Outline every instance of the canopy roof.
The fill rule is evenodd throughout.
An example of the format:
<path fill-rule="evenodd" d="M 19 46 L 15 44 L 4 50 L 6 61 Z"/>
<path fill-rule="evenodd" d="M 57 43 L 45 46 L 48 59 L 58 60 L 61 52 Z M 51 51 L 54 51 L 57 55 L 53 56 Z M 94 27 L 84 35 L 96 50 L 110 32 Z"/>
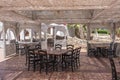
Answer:
<path fill-rule="evenodd" d="M 43 22 L 48 23 L 52 22 L 57 23 L 91 23 L 108 22 L 119 22 L 120 18 L 120 0 L 0 0 L 0 20 L 3 21 L 17 22 L 22 23 L 33 23 L 38 24 Z"/>

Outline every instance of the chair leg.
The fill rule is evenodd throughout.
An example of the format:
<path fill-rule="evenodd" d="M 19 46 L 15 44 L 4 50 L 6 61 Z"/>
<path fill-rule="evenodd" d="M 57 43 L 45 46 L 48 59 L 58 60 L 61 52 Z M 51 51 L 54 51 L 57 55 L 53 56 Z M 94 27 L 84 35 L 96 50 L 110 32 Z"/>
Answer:
<path fill-rule="evenodd" d="M 73 64 L 75 63 L 71 62 L 70 65 L 71 63 L 72 73 L 74 71 L 74 67 Z"/>
<path fill-rule="evenodd" d="M 36 69 L 36 63 L 37 62 L 33 61 L 33 69 L 34 73 Z"/>
<path fill-rule="evenodd" d="M 28 63 L 28 72 L 30 69 L 30 63 Z"/>
<path fill-rule="evenodd" d="M 40 62 L 39 65 L 40 69 L 39 67 L 40 74 L 42 71 L 42 66 L 43 66 Z"/>
<path fill-rule="evenodd" d="M 62 60 L 62 72 L 64 70 L 64 68 L 63 70 L 64 64 Z"/>
<path fill-rule="evenodd" d="M 78 58 L 78 64 L 80 67 L 80 58 Z"/>
<path fill-rule="evenodd" d="M 46 68 L 45 71 L 47 75 L 48 73 L 48 64 L 46 62 L 45 66 L 46 64 Z"/>

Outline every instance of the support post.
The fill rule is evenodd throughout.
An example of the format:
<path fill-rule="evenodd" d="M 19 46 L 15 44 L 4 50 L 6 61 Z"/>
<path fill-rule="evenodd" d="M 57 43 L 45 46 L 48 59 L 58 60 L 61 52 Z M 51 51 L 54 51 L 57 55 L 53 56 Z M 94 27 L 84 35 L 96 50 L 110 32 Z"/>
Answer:
<path fill-rule="evenodd" d="M 85 26 L 87 26 L 87 41 L 91 40 L 90 39 L 90 28 L 89 24 Z"/>
<path fill-rule="evenodd" d="M 20 24 L 18 23 L 16 23 L 16 41 L 20 41 L 20 30 L 19 27 L 20 29 Z"/>
<path fill-rule="evenodd" d="M 112 34 L 112 42 L 116 41 L 115 40 L 115 36 L 116 24 L 114 22 L 112 28 L 113 29 Z"/>
<path fill-rule="evenodd" d="M 88 51 L 90 46 L 89 46 L 90 34 L 90 24 L 85 25 L 87 26 L 87 54 L 89 54 Z"/>
<path fill-rule="evenodd" d="M 115 36 L 115 30 L 116 26 L 115 23 L 112 22 L 111 25 L 111 27 L 112 31 L 111 29 L 112 34 L 111 39 L 112 37 L 112 41 L 113 45 L 112 43 L 110 47 L 113 49 L 114 48 Z"/>
<path fill-rule="evenodd" d="M 39 25 L 40 27 L 38 28 L 40 28 L 39 32 L 39 36 L 40 42 L 41 44 L 41 24 Z"/>
<path fill-rule="evenodd" d="M 56 39 L 56 29 L 57 28 L 53 27 L 53 37 L 54 43 L 54 47 L 55 49 Z"/>
<path fill-rule="evenodd" d="M 3 59 L 5 59 L 6 55 L 6 36 L 5 25 L 4 26 L 5 22 L 3 25 L 3 47 L 4 51 L 2 57 L 3 55 Z"/>
<path fill-rule="evenodd" d="M 31 42 L 33 42 L 33 30 L 31 28 L 30 32 Z"/>

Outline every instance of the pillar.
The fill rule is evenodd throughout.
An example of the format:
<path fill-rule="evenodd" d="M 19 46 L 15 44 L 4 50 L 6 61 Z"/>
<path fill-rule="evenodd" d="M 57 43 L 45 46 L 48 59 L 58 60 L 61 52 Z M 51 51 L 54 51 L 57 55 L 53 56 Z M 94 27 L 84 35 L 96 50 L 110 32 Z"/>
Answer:
<path fill-rule="evenodd" d="M 56 29 L 57 28 L 53 27 L 53 37 L 54 43 L 54 47 L 55 49 L 56 39 Z"/>
<path fill-rule="evenodd" d="M 90 47 L 89 45 L 90 35 L 90 24 L 85 25 L 87 26 L 87 53 L 88 55 L 88 51 Z"/>
<path fill-rule="evenodd" d="M 31 28 L 30 33 L 30 39 L 31 37 L 30 42 L 33 42 L 33 30 Z"/>
<path fill-rule="evenodd" d="M 3 54 L 1 54 L 2 58 L 5 59 L 6 55 L 6 36 L 5 25 L 4 26 L 5 22 L 3 25 Z"/>
<path fill-rule="evenodd" d="M 110 46 L 110 48 L 112 48 L 113 50 L 114 46 L 115 36 L 115 30 L 116 26 L 115 23 L 111 22 L 110 24 L 111 30 L 111 34 L 112 42 Z"/>
<path fill-rule="evenodd" d="M 41 23 L 39 26 L 40 31 L 39 29 L 39 38 L 41 44 Z"/>
<path fill-rule="evenodd" d="M 87 26 L 87 41 L 91 40 L 90 39 L 90 25 L 89 24 L 85 25 Z"/>
<path fill-rule="evenodd" d="M 20 41 L 20 24 L 18 23 L 16 23 L 16 32 L 15 30 L 16 34 L 16 41 Z"/>
<path fill-rule="evenodd" d="M 112 42 L 116 41 L 115 40 L 115 35 L 116 25 L 117 24 L 113 23 L 112 28 Z"/>
<path fill-rule="evenodd" d="M 23 31 L 23 41 L 25 41 L 25 28 Z"/>

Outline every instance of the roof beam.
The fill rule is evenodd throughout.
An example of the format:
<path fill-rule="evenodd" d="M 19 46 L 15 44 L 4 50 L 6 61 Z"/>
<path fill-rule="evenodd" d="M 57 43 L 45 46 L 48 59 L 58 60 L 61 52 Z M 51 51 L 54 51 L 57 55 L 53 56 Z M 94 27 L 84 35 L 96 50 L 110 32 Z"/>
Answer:
<path fill-rule="evenodd" d="M 115 0 L 109 5 L 111 6 L 107 8 L 100 12 L 101 13 L 95 14 L 97 15 L 93 17 L 92 20 L 96 19 L 97 18 L 106 12 L 110 10 L 116 5 L 119 3 L 116 3 L 120 0 Z"/>
<path fill-rule="evenodd" d="M 88 23 L 90 19 L 46 19 L 42 20 L 44 19 L 39 20 L 41 19 L 37 20 L 37 22 L 50 23 Z"/>
<path fill-rule="evenodd" d="M 45 6 L 47 7 L 41 6 L 19 6 L 21 7 L 15 6 L 8 6 L 10 7 L 6 6 L 4 6 L 0 8 L 0 10 L 82 10 L 95 9 L 106 9 L 109 7 L 107 6 L 81 6 L 67 7 L 59 7 L 61 6 L 57 7 L 49 7 Z"/>
<path fill-rule="evenodd" d="M 35 6 L 28 0 L 25 1 L 28 2 L 31 6 Z"/>
<path fill-rule="evenodd" d="M 37 23 L 35 21 L 31 20 L 31 19 L 17 14 L 12 11 L 0 11 L 0 20 L 3 21 L 10 21 L 24 23 Z"/>

